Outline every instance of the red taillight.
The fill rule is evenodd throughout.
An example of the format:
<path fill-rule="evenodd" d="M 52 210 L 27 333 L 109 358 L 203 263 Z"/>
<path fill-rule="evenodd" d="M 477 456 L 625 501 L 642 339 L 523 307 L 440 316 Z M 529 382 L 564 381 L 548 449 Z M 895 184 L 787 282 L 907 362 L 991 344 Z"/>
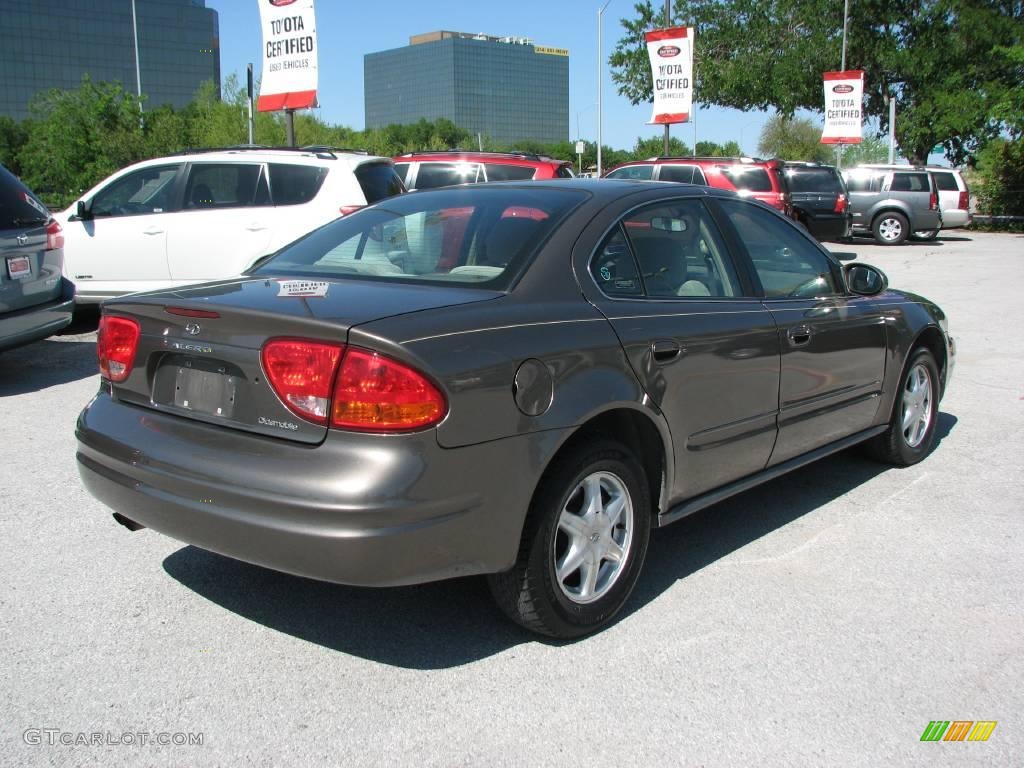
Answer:
<path fill-rule="evenodd" d="M 326 425 L 328 419 L 331 391 L 337 369 L 344 347 L 339 345 L 292 339 L 277 339 L 268 342 L 263 348 L 261 356 L 264 372 L 273 390 L 289 409 L 298 416 L 313 422 Z"/>
<path fill-rule="evenodd" d="M 959 192 L 958 203 L 958 208 L 964 210 L 969 210 L 969 195 L 968 191 L 964 190 Z"/>
<path fill-rule="evenodd" d="M 131 372 L 135 357 L 141 329 L 136 321 L 125 318 L 103 315 L 99 322 L 96 347 L 101 375 L 114 382 L 123 382 Z"/>
<path fill-rule="evenodd" d="M 403 431 L 423 428 L 436 424 L 444 417 L 446 410 L 445 398 L 438 388 L 418 372 L 403 364 L 368 350 L 349 347 L 346 351 L 335 388 L 331 416 L 331 426 L 364 431 Z"/>
<path fill-rule="evenodd" d="M 934 191 L 930 193 L 929 204 L 929 208 L 932 210 L 938 210 L 938 194 Z"/>
<path fill-rule="evenodd" d="M 834 208 L 834 213 L 841 214 L 846 212 L 847 206 L 847 200 L 845 194 L 838 194 Z"/>
<path fill-rule="evenodd" d="M 354 205 L 356 206 L 341 206 L 339 209 L 341 215 L 344 216 L 349 215 L 361 209 L 366 206 Z"/>
<path fill-rule="evenodd" d="M 46 229 L 47 241 L 46 250 L 52 250 L 64 247 L 64 237 L 60 224 L 55 220 L 51 220 Z"/>

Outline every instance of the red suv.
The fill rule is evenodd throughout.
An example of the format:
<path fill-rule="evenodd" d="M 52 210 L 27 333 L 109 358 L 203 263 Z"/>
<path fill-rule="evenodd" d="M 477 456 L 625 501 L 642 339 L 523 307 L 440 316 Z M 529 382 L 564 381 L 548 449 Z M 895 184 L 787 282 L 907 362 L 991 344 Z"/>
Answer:
<path fill-rule="evenodd" d="M 634 179 L 679 182 L 710 186 L 737 192 L 741 195 L 755 198 L 787 215 L 792 213 L 789 193 L 782 171 L 782 162 L 749 158 L 697 157 L 657 157 L 645 160 L 631 161 L 615 167 L 605 174 L 605 178 Z"/>
<path fill-rule="evenodd" d="M 538 180 L 573 177 L 572 164 L 566 161 L 524 152 L 480 152 L 457 150 L 415 152 L 393 157 L 395 168 L 404 180 L 408 190 L 421 189 L 489 181 Z"/>

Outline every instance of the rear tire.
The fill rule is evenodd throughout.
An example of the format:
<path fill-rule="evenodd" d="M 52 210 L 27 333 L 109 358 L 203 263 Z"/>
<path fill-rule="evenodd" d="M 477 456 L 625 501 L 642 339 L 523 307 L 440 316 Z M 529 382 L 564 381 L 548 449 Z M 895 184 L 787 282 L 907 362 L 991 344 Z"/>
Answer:
<path fill-rule="evenodd" d="M 868 450 L 876 459 L 899 466 L 909 466 L 922 460 L 934 447 L 938 417 L 939 383 L 938 367 L 931 352 L 922 346 L 912 352 L 901 374 L 899 394 L 894 404 L 888 430 L 867 443 Z"/>
<path fill-rule="evenodd" d="M 881 245 L 897 245 L 903 243 L 910 233 L 907 218 L 901 214 L 893 211 L 888 211 L 880 214 L 873 220 L 872 229 L 875 240 Z"/>
<path fill-rule="evenodd" d="M 940 230 L 936 229 L 934 230 L 930 230 L 915 232 L 913 233 L 912 238 L 916 240 L 929 241 L 936 240 Z"/>
<path fill-rule="evenodd" d="M 511 570 L 488 576 L 489 587 L 500 608 L 514 621 L 537 633 L 559 638 L 575 638 L 605 627 L 624 605 L 637 582 L 647 550 L 652 515 L 649 493 L 643 469 L 624 446 L 612 440 L 599 440 L 581 446 L 557 460 L 536 491 L 524 527 L 517 559 Z"/>

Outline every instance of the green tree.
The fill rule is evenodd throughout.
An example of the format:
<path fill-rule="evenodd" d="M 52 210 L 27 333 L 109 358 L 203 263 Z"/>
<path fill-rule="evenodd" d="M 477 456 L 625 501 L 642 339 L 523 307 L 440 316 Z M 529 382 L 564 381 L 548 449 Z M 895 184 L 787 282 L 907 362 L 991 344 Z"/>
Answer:
<path fill-rule="evenodd" d="M 22 148 L 27 141 L 29 130 L 27 122 L 19 123 L 6 116 L 0 116 L 0 163 L 17 176 L 22 173 L 18 156 Z"/>
<path fill-rule="evenodd" d="M 833 153 L 832 149 L 820 143 L 821 128 L 809 119 L 788 117 L 777 113 L 765 123 L 761 133 L 758 145 L 759 154 L 766 157 L 798 161 L 806 161 L 824 163 L 828 162 Z"/>
<path fill-rule="evenodd" d="M 737 142 L 731 141 L 721 144 L 709 141 L 698 141 L 696 144 L 696 155 L 703 157 L 737 157 L 743 155 L 742 150 Z"/>
<path fill-rule="evenodd" d="M 865 112 L 887 126 L 887 94 L 897 99 L 896 133 L 903 155 L 922 163 L 933 145 L 942 143 L 950 160 L 957 163 L 1016 121 L 1019 126 L 1024 65 L 1020 55 L 1024 17 L 1024 3 L 1016 0 L 862 0 L 850 4 L 847 68 L 866 70 Z M 696 25 L 695 94 L 698 102 L 746 110 L 772 108 L 789 117 L 801 108 L 822 112 L 822 72 L 839 69 L 843 3 L 822 0 L 674 0 L 672 22 Z M 656 11 L 649 0 L 635 4 L 636 17 L 621 21 L 626 32 L 611 57 L 612 77 L 620 92 L 636 104 L 650 100 L 653 86 L 642 33 L 665 22 L 660 2 Z"/>
<path fill-rule="evenodd" d="M 888 159 L 888 142 L 877 137 L 866 136 L 860 144 L 843 146 L 842 155 L 842 160 L 844 167 L 867 163 L 885 163 Z"/>
<path fill-rule="evenodd" d="M 1017 216 L 1024 215 L 1024 139 L 1009 140 L 999 139 L 994 141 L 979 154 L 976 172 L 971 180 L 979 212 L 990 215 L 1001 216 Z"/>
<path fill-rule="evenodd" d="M 663 136 L 644 137 L 638 137 L 632 151 L 633 159 L 645 159 L 664 155 L 664 140 Z M 691 148 L 681 140 L 673 136 L 670 137 L 668 157 L 691 156 L 692 152 Z"/>

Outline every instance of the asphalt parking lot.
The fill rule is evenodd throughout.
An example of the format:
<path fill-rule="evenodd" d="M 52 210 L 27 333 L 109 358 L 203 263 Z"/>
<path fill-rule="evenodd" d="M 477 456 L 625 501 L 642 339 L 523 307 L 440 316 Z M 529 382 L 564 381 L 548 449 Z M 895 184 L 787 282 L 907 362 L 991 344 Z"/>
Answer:
<path fill-rule="evenodd" d="M 847 249 L 888 272 L 891 285 L 924 294 L 945 309 L 960 352 L 951 387 L 941 407 L 938 445 L 932 456 L 910 469 L 889 469 L 848 450 L 656 532 L 639 586 L 620 621 L 596 636 L 568 644 L 542 641 L 504 621 L 479 578 L 383 591 L 314 583 L 230 560 L 146 531 L 129 533 L 81 488 L 75 464 L 74 419 L 97 387 L 93 333 L 86 327 L 0 356 L 0 401 L 5 424 L 0 496 L 0 655 L 1 765 L 234 765 L 587 766 L 1020 765 L 1024 747 L 1024 362 L 1017 299 L 1024 277 L 1024 235 L 955 233 L 936 242 L 884 248 L 861 239 Z M 987 742 L 920 742 L 933 720 L 998 721 Z"/>

